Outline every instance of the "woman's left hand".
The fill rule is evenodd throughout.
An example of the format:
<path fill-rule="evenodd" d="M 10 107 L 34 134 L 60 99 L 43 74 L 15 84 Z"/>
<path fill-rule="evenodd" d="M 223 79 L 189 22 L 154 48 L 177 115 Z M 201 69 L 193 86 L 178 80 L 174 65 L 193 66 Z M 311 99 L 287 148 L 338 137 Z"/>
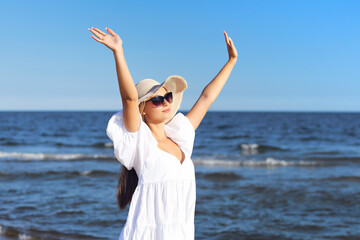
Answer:
<path fill-rule="evenodd" d="M 109 28 L 106 28 L 107 32 L 111 34 L 109 35 L 97 28 L 92 27 L 92 28 L 87 29 L 95 35 L 95 36 L 92 35 L 91 37 L 98 42 L 103 44 L 114 52 L 118 51 L 122 51 L 122 40 L 114 31 Z"/>
<path fill-rule="evenodd" d="M 227 46 L 229 56 L 229 60 L 235 60 L 236 62 L 238 55 L 237 51 L 236 49 L 231 38 L 229 37 L 228 36 L 226 32 L 224 30 L 225 39 Z"/>

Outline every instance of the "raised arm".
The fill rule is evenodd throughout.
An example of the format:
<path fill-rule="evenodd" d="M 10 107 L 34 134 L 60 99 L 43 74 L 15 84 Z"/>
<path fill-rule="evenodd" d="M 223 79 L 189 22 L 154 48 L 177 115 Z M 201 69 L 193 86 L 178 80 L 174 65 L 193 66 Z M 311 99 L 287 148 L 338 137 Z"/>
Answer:
<path fill-rule="evenodd" d="M 138 106 L 138 97 L 136 88 L 129 70 L 126 63 L 123 51 L 122 42 L 121 38 L 113 31 L 107 27 L 106 29 L 109 34 L 104 33 L 104 32 L 96 28 L 88 29 L 96 36 L 90 36 L 96 41 L 103 44 L 113 51 L 115 61 L 119 87 L 122 100 L 123 108 L 123 112 L 124 124 L 127 130 L 131 132 L 134 132 L 138 130 L 140 124 L 140 120 Z"/>
<path fill-rule="evenodd" d="M 195 130 L 197 129 L 209 108 L 211 104 L 215 101 L 227 80 L 237 60 L 237 55 L 238 57 L 237 51 L 234 45 L 232 40 L 228 36 L 226 32 L 224 31 L 225 40 L 227 45 L 228 55 L 229 53 L 229 59 L 225 65 L 221 70 L 215 77 L 204 89 L 202 93 L 197 101 L 191 109 L 186 116 L 192 124 Z"/>

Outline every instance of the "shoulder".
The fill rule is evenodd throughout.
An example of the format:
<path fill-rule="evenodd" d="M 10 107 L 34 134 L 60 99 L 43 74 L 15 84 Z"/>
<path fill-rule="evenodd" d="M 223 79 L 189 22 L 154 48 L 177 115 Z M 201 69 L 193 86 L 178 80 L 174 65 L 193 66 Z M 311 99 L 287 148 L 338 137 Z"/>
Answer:
<path fill-rule="evenodd" d="M 171 120 L 167 125 L 168 127 L 177 128 L 188 128 L 186 129 L 190 130 L 194 131 L 193 127 L 189 119 L 184 115 L 180 112 L 178 112 Z"/>
<path fill-rule="evenodd" d="M 182 139 L 193 139 L 195 136 L 195 131 L 189 119 L 181 113 L 179 111 L 172 119 L 170 122 L 165 125 L 165 131 L 169 137 L 178 137 Z"/>
<path fill-rule="evenodd" d="M 120 135 L 135 136 L 139 136 L 144 135 L 149 138 L 152 136 L 151 130 L 149 128 L 146 123 L 142 121 L 140 113 L 139 112 L 140 124 L 138 131 L 132 132 L 128 131 L 124 125 L 123 110 L 122 110 L 118 112 L 117 112 L 111 116 L 110 120 L 108 122 L 107 131 L 107 135 L 112 139 L 113 139 L 112 135 Z"/>
<path fill-rule="evenodd" d="M 195 131 L 189 119 L 181 113 L 179 111 L 167 125 L 165 125 L 165 131 L 166 135 L 172 139 L 174 141 L 181 147 L 185 154 L 190 157 L 192 153 L 195 136 Z"/>

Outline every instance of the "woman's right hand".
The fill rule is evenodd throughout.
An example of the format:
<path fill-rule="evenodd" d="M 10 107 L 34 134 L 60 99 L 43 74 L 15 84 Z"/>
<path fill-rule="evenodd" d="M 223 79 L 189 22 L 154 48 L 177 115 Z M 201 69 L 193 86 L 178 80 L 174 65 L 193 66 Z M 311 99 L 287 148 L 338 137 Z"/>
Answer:
<path fill-rule="evenodd" d="M 97 28 L 93 28 L 95 27 L 87 29 L 95 35 L 96 36 L 91 35 L 92 38 L 98 42 L 103 44 L 113 51 L 115 52 L 116 51 L 122 50 L 122 41 L 120 37 L 112 30 L 108 28 L 106 28 L 106 29 L 109 34 L 107 34 Z"/>

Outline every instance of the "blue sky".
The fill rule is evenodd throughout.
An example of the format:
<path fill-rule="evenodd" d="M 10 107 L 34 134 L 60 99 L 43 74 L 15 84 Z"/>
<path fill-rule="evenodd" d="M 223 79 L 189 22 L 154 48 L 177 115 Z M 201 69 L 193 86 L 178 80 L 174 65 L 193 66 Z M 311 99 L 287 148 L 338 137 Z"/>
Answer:
<path fill-rule="evenodd" d="M 189 88 L 185 91 L 181 110 L 188 110 L 195 102 L 208 82 L 212 80 L 227 61 L 228 57 L 222 31 L 226 30 L 234 42 L 239 54 L 238 61 L 227 83 L 210 110 L 263 111 L 360 111 L 360 1 L 339 0 L 283 1 L 148 1 L 37 1 L 0 1 L 0 19 L 3 28 L 0 36 L 0 110 L 118 110 L 122 108 L 118 89 L 113 54 L 107 48 L 91 39 L 88 27 L 111 28 L 122 37 L 126 60 L 135 83 L 145 78 L 152 78 L 162 83 L 169 75 L 181 75 L 187 80 Z"/>

